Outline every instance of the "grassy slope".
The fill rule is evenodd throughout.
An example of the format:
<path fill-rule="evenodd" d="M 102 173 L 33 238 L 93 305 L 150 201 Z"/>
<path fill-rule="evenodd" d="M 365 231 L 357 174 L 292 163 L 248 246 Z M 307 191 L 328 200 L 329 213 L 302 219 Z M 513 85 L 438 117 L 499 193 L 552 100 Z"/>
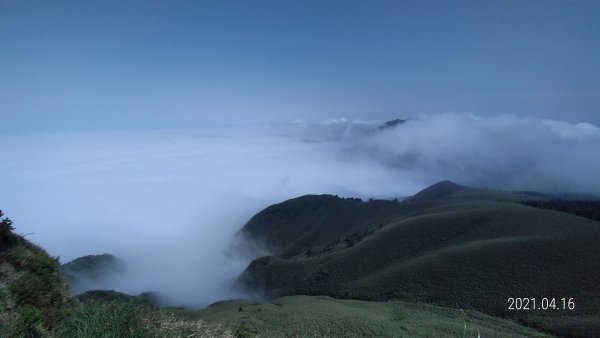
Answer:
<path fill-rule="evenodd" d="M 509 321 L 491 317 L 475 311 L 464 311 L 423 304 L 408 303 L 399 301 L 391 302 L 371 302 L 352 300 L 338 300 L 327 297 L 291 296 L 276 299 L 270 302 L 248 301 L 228 301 L 216 303 L 205 310 L 188 315 L 210 322 L 214 321 L 227 323 L 241 331 L 253 334 L 259 333 L 261 337 L 442 337 L 477 337 L 478 332 L 484 337 L 500 337 L 541 336 L 542 334 Z"/>
<path fill-rule="evenodd" d="M 351 247 L 340 244 L 333 249 L 314 256 L 298 255 L 291 257 L 264 257 L 253 261 L 241 278 L 250 288 L 262 290 L 272 296 L 299 294 L 319 295 L 370 300 L 396 299 L 431 302 L 454 307 L 474 308 L 492 315 L 508 316 L 544 330 L 564 335 L 575 333 L 591 335 L 600 331 L 600 238 L 600 223 L 565 213 L 524 206 L 516 203 L 487 200 L 464 200 L 443 194 L 406 203 L 382 202 L 396 205 L 393 212 L 384 214 L 386 224 Z M 507 311 L 507 297 L 573 297 L 577 306 L 574 311 Z M 286 213 L 294 216 L 296 220 L 281 219 L 279 224 L 270 223 L 270 227 L 295 226 L 312 218 L 300 212 L 293 213 L 293 205 Z M 357 222 L 354 226 L 343 230 L 347 234 L 366 225 Z M 331 210 L 330 222 L 335 223 L 335 212 L 340 209 Z M 303 250 L 288 247 L 285 252 L 298 252 Z M 312 251 L 319 252 L 318 243 Z M 319 229 L 308 228 L 315 233 Z M 328 239 L 320 239 L 320 244 Z"/>
<path fill-rule="evenodd" d="M 0 222 L 0 337 L 18 337 L 28 335 L 39 335 L 53 328 L 72 304 L 66 281 L 61 273 L 57 258 L 49 256 L 44 250 L 28 241 L 24 237 L 12 232 L 12 222 L 4 217 Z"/>
<path fill-rule="evenodd" d="M 183 318 L 174 314 L 174 311 L 164 310 L 155 307 L 141 300 L 134 299 L 135 297 L 123 295 L 111 295 L 112 300 L 104 299 L 100 300 L 89 298 L 79 303 L 55 328 L 47 337 L 67 338 L 71 337 L 78 338 L 82 337 L 91 338 L 117 337 L 126 338 L 156 338 L 171 337 L 175 338 L 188 337 L 208 338 L 221 337 L 233 337 L 232 331 L 220 323 L 208 323 L 199 319 Z"/>
<path fill-rule="evenodd" d="M 159 309 L 134 297 L 112 293 L 97 299 L 87 297 L 72 314 L 64 320 L 54 333 L 58 337 L 104 337 L 108 336 L 131 337 L 303 337 L 475 337 L 479 334 L 483 337 L 538 337 L 547 335 L 507 320 L 495 318 L 472 310 L 451 309 L 430 305 L 397 301 L 389 302 L 372 302 L 352 300 L 339 300 L 327 297 L 295 296 L 279 298 L 269 302 L 246 300 L 223 301 L 214 304 L 203 310 L 194 310 L 183 308 L 167 308 Z"/>

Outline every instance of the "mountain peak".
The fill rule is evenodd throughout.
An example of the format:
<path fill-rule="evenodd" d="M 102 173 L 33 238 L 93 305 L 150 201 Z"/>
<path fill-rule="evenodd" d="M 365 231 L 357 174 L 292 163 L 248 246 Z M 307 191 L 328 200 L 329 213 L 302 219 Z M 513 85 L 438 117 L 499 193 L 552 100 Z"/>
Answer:
<path fill-rule="evenodd" d="M 445 180 L 434 184 L 420 191 L 411 198 L 413 200 L 427 200 L 444 198 L 462 192 L 475 189 L 464 186 L 458 184 L 449 180 Z"/>
<path fill-rule="evenodd" d="M 383 124 L 378 127 L 379 130 L 383 130 L 395 127 L 396 126 L 404 123 L 408 120 L 400 119 L 395 119 L 393 120 L 387 121 Z"/>

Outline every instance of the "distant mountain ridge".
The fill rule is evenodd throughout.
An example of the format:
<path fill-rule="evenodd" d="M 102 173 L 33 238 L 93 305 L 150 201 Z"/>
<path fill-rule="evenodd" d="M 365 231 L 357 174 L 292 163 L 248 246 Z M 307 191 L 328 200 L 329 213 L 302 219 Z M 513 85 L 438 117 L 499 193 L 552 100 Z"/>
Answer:
<path fill-rule="evenodd" d="M 396 126 L 403 124 L 409 120 L 403 119 L 393 119 L 395 120 L 391 120 L 387 121 L 378 127 L 379 130 L 383 130 L 395 127 Z"/>
<path fill-rule="evenodd" d="M 479 199 L 505 201 L 523 202 L 534 201 L 563 200 L 585 200 L 600 201 L 600 197 L 591 195 L 581 194 L 557 193 L 543 193 L 531 191 L 507 191 L 484 188 L 477 188 L 461 185 L 448 180 L 444 180 L 434 184 L 420 191 L 408 199 L 412 201 L 427 200 L 432 200 L 448 198 L 459 199 Z"/>
<path fill-rule="evenodd" d="M 124 273 L 126 269 L 124 262 L 110 254 L 105 253 L 98 255 L 89 255 L 80 257 L 61 265 L 61 269 L 67 278 L 71 287 L 72 292 L 76 294 L 88 290 L 105 288 L 105 284 L 112 278 Z"/>

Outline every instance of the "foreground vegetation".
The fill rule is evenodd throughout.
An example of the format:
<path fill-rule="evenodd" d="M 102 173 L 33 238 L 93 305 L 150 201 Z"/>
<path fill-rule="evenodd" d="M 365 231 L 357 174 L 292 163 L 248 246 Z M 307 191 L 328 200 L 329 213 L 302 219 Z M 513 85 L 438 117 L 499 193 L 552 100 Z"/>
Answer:
<path fill-rule="evenodd" d="M 1 218 L 4 214 L 0 211 L 0 336 L 20 337 L 25 336 L 39 336 L 54 328 L 65 315 L 73 304 L 65 278 L 61 273 L 58 258 L 49 256 L 44 250 L 28 241 L 24 237 L 14 233 L 11 219 Z"/>
<path fill-rule="evenodd" d="M 451 309 L 424 304 L 401 302 L 373 302 L 349 300 L 337 300 L 329 297 L 307 296 L 290 296 L 268 301 L 239 300 L 218 302 L 203 310 L 193 310 L 185 308 L 158 308 L 145 296 L 131 296 L 112 291 L 93 291 L 76 298 L 80 299 L 51 330 L 39 331 L 34 335 L 3 333 L 0 337 L 123 337 L 128 338 L 157 337 L 237 337 L 241 338 L 256 337 L 480 337 L 547 337 L 547 335 L 509 321 L 496 318 L 471 310 Z"/>
<path fill-rule="evenodd" d="M 498 319 L 478 312 L 403 302 L 374 302 L 347 300 L 338 300 L 327 297 L 295 296 L 281 298 L 270 301 L 235 300 L 218 302 L 203 310 L 192 310 L 184 308 L 167 308 L 159 309 L 143 298 L 108 292 L 85 297 L 48 335 L 56 337 L 255 337 L 479 337 L 539 337 L 547 335 L 506 320 Z"/>
<path fill-rule="evenodd" d="M 392 302 L 374 302 L 350 300 L 341 300 L 320 296 L 291 296 L 281 298 L 268 302 L 250 301 L 246 300 L 217 302 L 203 311 L 188 313 L 189 318 L 199 318 L 210 321 L 227 323 L 234 328 L 237 336 L 284 337 L 479 337 L 527 337 L 545 336 L 540 333 L 507 320 L 502 320 L 474 311 L 465 311 L 458 309 L 451 309 L 429 305 L 396 301 Z"/>
<path fill-rule="evenodd" d="M 162 310 L 158 308 L 145 306 L 135 303 L 115 301 L 108 302 L 102 301 L 87 301 L 79 304 L 69 315 L 64 318 L 50 335 L 56 337 L 126 337 L 130 338 L 193 337 L 233 337 L 232 331 L 220 323 L 208 323 L 199 319 L 190 319 L 175 315 L 172 311 Z"/>

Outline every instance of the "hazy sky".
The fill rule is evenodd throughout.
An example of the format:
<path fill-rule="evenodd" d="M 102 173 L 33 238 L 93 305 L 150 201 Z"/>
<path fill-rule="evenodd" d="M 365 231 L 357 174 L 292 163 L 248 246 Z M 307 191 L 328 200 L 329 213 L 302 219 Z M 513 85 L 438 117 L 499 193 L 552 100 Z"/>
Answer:
<path fill-rule="evenodd" d="M 524 114 L 573 122 L 600 123 L 600 2 L 596 1 L 206 1 L 38 1 L 0 0 L 0 122 L 4 130 L 98 130 L 194 127 L 336 117 L 378 119 L 445 112 L 467 112 L 481 115 Z"/>

